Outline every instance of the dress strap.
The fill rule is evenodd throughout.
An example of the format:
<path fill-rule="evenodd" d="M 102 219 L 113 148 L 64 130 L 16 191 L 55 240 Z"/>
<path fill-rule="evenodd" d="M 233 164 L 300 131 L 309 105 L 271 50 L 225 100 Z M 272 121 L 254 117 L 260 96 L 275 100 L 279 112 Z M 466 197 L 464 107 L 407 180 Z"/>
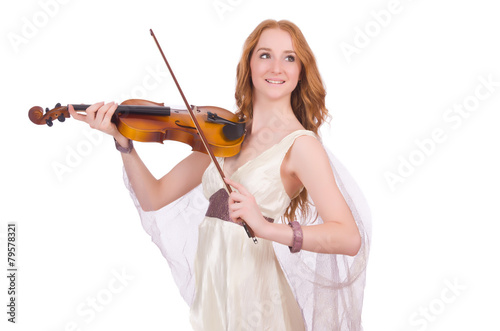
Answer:
<path fill-rule="evenodd" d="M 319 139 L 317 135 L 313 132 L 309 130 L 298 130 L 291 133 L 284 138 L 282 140 L 277 147 L 278 147 L 276 153 L 280 153 L 280 158 L 279 163 L 281 164 L 285 156 L 297 138 L 305 135 L 314 137 L 317 139 Z"/>

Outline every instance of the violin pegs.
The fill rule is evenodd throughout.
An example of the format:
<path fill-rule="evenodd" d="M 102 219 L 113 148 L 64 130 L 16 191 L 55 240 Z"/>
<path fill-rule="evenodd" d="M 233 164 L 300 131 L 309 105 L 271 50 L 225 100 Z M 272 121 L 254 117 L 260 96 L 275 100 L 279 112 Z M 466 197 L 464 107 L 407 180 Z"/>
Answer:
<path fill-rule="evenodd" d="M 47 120 L 46 118 L 46 123 L 50 128 L 53 124 L 52 119 L 50 116 Z"/>
<path fill-rule="evenodd" d="M 45 109 L 46 114 L 48 111 L 49 113 L 49 108 L 47 106 Z"/>
<path fill-rule="evenodd" d="M 57 118 L 60 122 L 64 122 L 65 120 L 64 114 L 60 114 Z"/>
<path fill-rule="evenodd" d="M 55 106 L 55 108 L 61 107 L 61 103 L 57 103 Z"/>

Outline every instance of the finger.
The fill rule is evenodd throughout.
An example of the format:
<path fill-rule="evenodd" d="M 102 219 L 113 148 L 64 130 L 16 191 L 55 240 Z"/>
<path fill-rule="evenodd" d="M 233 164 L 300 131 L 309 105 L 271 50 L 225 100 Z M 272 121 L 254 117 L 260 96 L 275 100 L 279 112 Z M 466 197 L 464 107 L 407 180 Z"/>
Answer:
<path fill-rule="evenodd" d="M 239 203 L 232 203 L 234 204 L 229 204 L 228 207 L 230 213 L 233 213 L 238 211 L 242 209 L 243 205 Z"/>
<path fill-rule="evenodd" d="M 104 102 L 98 102 L 88 107 L 86 110 L 87 117 L 88 123 L 93 122 L 95 118 L 95 114 L 98 110 L 100 108 L 104 105 Z"/>
<path fill-rule="evenodd" d="M 235 200 L 233 196 L 231 196 L 232 194 L 231 192 L 231 194 L 228 198 L 228 206 L 230 207 L 235 204 L 239 202 Z"/>
<path fill-rule="evenodd" d="M 224 179 L 226 183 L 232 186 L 239 192 L 246 195 L 248 192 L 243 185 L 234 181 L 227 177 L 224 178 Z"/>
<path fill-rule="evenodd" d="M 235 221 L 242 217 L 242 210 L 240 206 L 239 208 L 239 204 L 235 204 L 229 207 L 229 217 L 233 220 Z"/>
<path fill-rule="evenodd" d="M 68 111 L 73 118 L 80 121 L 86 122 L 86 115 L 81 114 L 76 112 L 74 109 L 73 105 L 69 104 L 68 107 Z"/>
<path fill-rule="evenodd" d="M 113 104 L 108 110 L 105 115 L 103 120 L 103 124 L 109 124 L 111 121 L 112 116 L 113 116 L 116 111 L 117 107 L 118 109 L 118 105 L 117 103 L 113 103 Z"/>
<path fill-rule="evenodd" d="M 230 199 L 229 202 L 232 203 L 242 203 L 246 198 L 246 196 L 237 191 L 234 191 L 230 194 L 229 199 Z"/>
<path fill-rule="evenodd" d="M 95 120 L 94 124 L 96 128 L 102 128 L 103 120 L 105 115 L 114 104 L 114 102 L 110 102 L 105 104 L 99 108 L 95 115 Z"/>
<path fill-rule="evenodd" d="M 104 105 L 104 101 L 100 101 L 102 102 L 95 103 L 88 107 L 86 110 L 87 113 L 95 113 L 98 109 Z"/>

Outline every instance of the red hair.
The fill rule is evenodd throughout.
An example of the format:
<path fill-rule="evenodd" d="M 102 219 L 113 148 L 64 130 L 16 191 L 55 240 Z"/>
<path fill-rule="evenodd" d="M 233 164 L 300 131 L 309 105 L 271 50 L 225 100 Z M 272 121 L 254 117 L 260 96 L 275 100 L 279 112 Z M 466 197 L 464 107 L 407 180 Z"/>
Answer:
<path fill-rule="evenodd" d="M 328 117 L 328 111 L 325 104 L 326 91 L 317 67 L 315 57 L 300 29 L 296 25 L 289 21 L 285 20 L 278 21 L 274 20 L 265 20 L 257 26 L 245 41 L 241 58 L 237 67 L 237 80 L 235 96 L 238 111 L 235 113 L 241 118 L 253 119 L 253 86 L 251 78 L 250 59 L 263 31 L 267 29 L 280 29 L 289 33 L 292 39 L 294 50 L 301 65 L 301 71 L 299 83 L 291 95 L 291 105 L 295 115 L 304 128 L 318 134 L 318 130 L 322 123 L 326 121 Z M 299 196 L 293 199 L 284 216 L 290 221 L 294 220 L 297 208 L 307 214 L 307 191 L 304 189 Z"/>

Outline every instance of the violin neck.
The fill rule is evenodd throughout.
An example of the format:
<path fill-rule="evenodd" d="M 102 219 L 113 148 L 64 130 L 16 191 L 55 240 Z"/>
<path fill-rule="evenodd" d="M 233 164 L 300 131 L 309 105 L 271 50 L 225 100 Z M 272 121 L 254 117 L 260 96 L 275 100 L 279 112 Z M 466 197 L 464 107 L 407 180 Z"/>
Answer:
<path fill-rule="evenodd" d="M 153 116 L 170 116 L 171 107 L 154 106 L 132 105 L 119 105 L 115 113 L 130 114 L 150 115 Z M 76 111 L 84 111 L 91 105 L 73 104 L 72 105 Z"/>

